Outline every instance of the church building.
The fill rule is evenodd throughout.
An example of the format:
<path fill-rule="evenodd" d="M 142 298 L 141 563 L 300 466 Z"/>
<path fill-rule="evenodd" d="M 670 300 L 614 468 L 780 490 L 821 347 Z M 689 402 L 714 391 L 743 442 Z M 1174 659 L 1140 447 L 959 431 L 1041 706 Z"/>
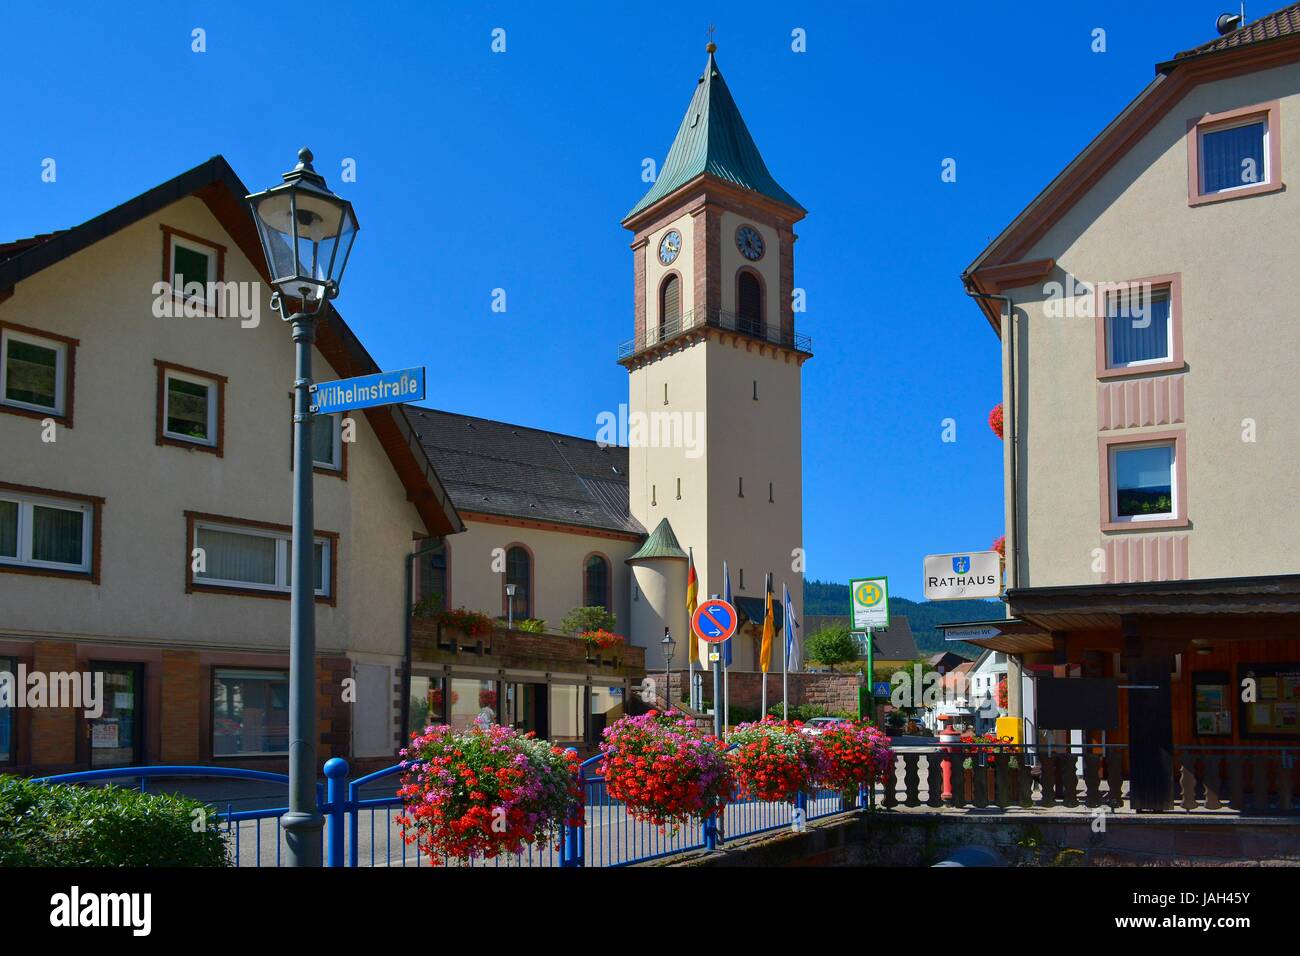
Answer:
<path fill-rule="evenodd" d="M 772 574 L 777 632 L 781 633 L 780 588 L 788 587 L 796 610 L 802 607 L 801 367 L 811 355 L 810 338 L 796 332 L 794 321 L 794 226 L 806 212 L 769 172 L 717 65 L 713 44 L 658 178 L 621 221 L 631 234 L 634 304 L 633 334 L 617 351 L 629 382 L 627 447 L 408 405 L 407 416 L 467 528 L 421 558 L 417 597 L 439 596 L 444 607 L 464 607 L 494 616 L 542 619 L 551 629 L 575 606 L 603 605 L 612 611 L 629 643 L 646 648 L 647 670 L 663 666 L 660 642 L 667 627 L 682 648 L 675 663 L 685 667 L 687 549 L 695 560 L 700 599 L 723 592 L 723 560 L 745 624 L 733 647 L 733 669 L 757 671 L 766 575 Z M 770 661 L 773 673 L 781 670 L 779 640 Z"/>

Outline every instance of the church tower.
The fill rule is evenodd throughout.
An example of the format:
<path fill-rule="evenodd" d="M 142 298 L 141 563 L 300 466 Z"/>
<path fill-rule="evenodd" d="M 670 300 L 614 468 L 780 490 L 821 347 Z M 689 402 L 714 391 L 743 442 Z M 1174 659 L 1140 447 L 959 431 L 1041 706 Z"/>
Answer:
<path fill-rule="evenodd" d="M 723 590 L 722 565 L 728 563 L 734 597 L 751 623 L 734 643 L 733 668 L 756 671 L 757 633 L 762 621 L 765 574 L 773 574 L 774 603 L 780 605 L 782 583 L 788 587 L 798 616 L 802 611 L 801 365 L 811 356 L 811 342 L 794 329 L 794 226 L 806 212 L 771 176 L 720 73 L 710 42 L 707 62 L 655 184 L 622 221 L 634 236 L 635 337 L 621 348 L 620 361 L 629 371 L 629 488 L 631 513 L 649 530 L 666 519 L 682 549 L 693 549 L 701 599 Z M 771 672 L 781 672 L 781 638 L 773 644 Z M 634 565 L 632 601 L 644 600 L 637 577 L 645 568 Z M 672 628 L 680 646 L 686 635 Z"/>

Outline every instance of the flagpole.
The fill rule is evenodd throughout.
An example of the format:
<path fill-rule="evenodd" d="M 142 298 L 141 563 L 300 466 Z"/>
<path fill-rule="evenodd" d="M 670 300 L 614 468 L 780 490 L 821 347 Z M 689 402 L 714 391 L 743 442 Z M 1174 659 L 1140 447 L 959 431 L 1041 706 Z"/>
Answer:
<path fill-rule="evenodd" d="M 788 634 L 783 632 L 783 669 L 782 673 L 783 681 L 783 720 L 788 722 L 788 663 L 789 651 Z M 787 619 L 784 630 L 789 627 L 789 623 Z"/>

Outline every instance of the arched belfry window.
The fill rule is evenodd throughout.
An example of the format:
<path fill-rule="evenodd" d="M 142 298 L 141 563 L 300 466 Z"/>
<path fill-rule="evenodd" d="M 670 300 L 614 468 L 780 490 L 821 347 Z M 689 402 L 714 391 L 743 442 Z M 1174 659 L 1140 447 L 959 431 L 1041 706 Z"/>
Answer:
<path fill-rule="evenodd" d="M 516 620 L 533 617 L 531 588 L 532 572 L 532 556 L 526 548 L 517 545 L 509 548 L 506 553 L 506 570 L 503 585 L 503 608 L 509 599 L 504 589 L 505 584 L 516 584 L 516 593 L 513 599 L 513 616 Z"/>
<path fill-rule="evenodd" d="M 658 340 L 661 341 L 679 330 L 681 318 L 681 285 L 679 277 L 675 274 L 670 274 L 663 281 L 660 287 L 659 330 Z"/>
<path fill-rule="evenodd" d="M 737 278 L 736 297 L 737 325 L 738 329 L 749 334 L 764 335 L 763 287 L 758 276 L 746 269 L 739 272 Z"/>
<path fill-rule="evenodd" d="M 610 611 L 610 569 L 608 560 L 599 554 L 591 554 L 584 563 L 583 582 L 584 590 L 583 605 L 587 607 L 602 607 Z"/>

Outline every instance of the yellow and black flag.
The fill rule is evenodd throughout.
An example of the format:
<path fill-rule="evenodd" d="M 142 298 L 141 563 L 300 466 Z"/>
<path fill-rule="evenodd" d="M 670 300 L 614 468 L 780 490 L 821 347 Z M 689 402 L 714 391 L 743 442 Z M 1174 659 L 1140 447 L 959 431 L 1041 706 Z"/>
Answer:
<path fill-rule="evenodd" d="M 769 670 L 774 633 L 773 610 L 772 575 L 768 572 L 765 583 L 765 611 L 759 657 L 761 670 L 765 675 Z"/>

